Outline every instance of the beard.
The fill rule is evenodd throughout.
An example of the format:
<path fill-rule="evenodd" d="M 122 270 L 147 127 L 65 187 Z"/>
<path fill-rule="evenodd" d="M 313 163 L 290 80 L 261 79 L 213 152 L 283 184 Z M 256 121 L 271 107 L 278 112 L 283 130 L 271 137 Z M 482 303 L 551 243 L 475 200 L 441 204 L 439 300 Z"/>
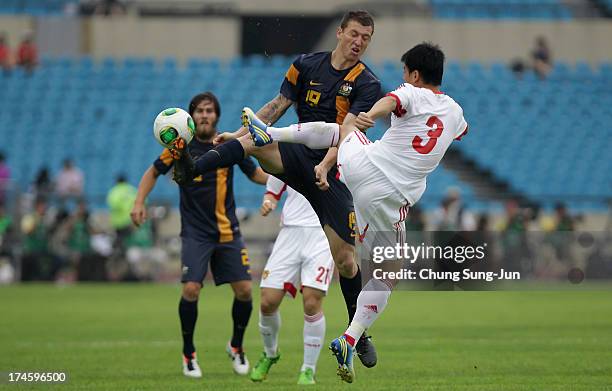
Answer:
<path fill-rule="evenodd" d="M 213 126 L 205 125 L 207 126 L 198 127 L 196 130 L 196 135 L 198 138 L 207 139 L 213 137 L 216 133 L 216 128 Z"/>

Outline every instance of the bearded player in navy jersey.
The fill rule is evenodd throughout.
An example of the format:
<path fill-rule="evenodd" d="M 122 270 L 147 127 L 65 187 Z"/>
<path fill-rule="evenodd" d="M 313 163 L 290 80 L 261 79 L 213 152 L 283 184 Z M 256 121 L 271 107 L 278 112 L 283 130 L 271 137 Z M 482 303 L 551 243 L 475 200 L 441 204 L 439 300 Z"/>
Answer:
<path fill-rule="evenodd" d="M 355 260 L 355 235 L 356 221 L 351 194 L 345 185 L 339 180 L 336 166 L 337 148 L 321 149 L 311 149 L 302 145 L 280 142 L 274 142 L 262 148 L 255 147 L 245 127 L 234 133 L 222 133 L 215 141 L 224 143 L 192 162 L 188 162 L 189 154 L 180 154 L 183 143 L 178 144 L 174 155 L 186 169 L 174 178 L 179 182 L 190 181 L 192 177 L 223 167 L 228 167 L 251 155 L 258 159 L 263 168 L 303 195 L 310 203 L 317 215 L 327 237 L 335 264 L 339 271 L 341 288 L 347 308 L 350 323 L 355 313 L 356 303 L 362 284 L 359 267 Z M 294 104 L 300 122 L 332 122 L 346 126 L 353 125 L 359 112 L 367 112 L 382 95 L 380 82 L 369 68 L 361 61 L 374 33 L 374 22 L 368 11 L 350 11 L 345 14 L 336 32 L 337 46 L 333 51 L 301 55 L 289 67 L 278 95 L 259 110 L 256 115 L 268 124 L 273 124 Z M 356 345 L 356 351 L 362 363 L 367 367 L 373 367 L 377 361 L 376 351 L 368 336 L 364 333 Z"/>
<path fill-rule="evenodd" d="M 233 334 L 227 346 L 227 352 L 232 360 L 233 369 L 237 374 L 246 375 L 249 370 L 249 363 L 242 348 L 243 338 L 252 310 L 252 288 L 248 256 L 240 233 L 238 221 L 235 214 L 235 204 L 233 192 L 233 167 L 229 166 L 205 173 L 180 186 L 181 241 L 182 281 L 183 285 L 179 311 L 183 340 L 183 372 L 186 376 L 198 378 L 202 376 L 196 357 L 193 339 L 198 311 L 198 300 L 203 281 L 210 266 L 216 285 L 230 283 L 235 296 L 232 308 Z M 195 157 L 202 155 L 213 148 L 213 139 L 217 134 L 216 125 L 220 116 L 220 106 L 216 97 L 209 91 L 195 96 L 190 102 L 189 113 L 193 118 L 196 126 L 196 134 L 188 147 L 189 153 Z M 137 196 L 131 215 L 134 225 L 141 225 L 146 218 L 145 200 L 154 187 L 159 175 L 168 173 L 174 164 L 170 151 L 165 149 L 144 174 L 140 182 Z M 249 158 L 245 158 L 236 163 L 247 177 L 256 183 L 265 185 L 268 175 Z"/>

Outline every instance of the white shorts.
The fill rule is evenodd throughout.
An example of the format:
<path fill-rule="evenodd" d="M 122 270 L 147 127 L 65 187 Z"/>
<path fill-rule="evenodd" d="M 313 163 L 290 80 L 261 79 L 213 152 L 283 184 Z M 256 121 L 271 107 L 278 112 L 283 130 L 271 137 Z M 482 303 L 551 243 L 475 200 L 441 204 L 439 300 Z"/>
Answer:
<path fill-rule="evenodd" d="M 321 227 L 293 227 L 289 226 L 282 228 L 277 238 L 270 256 L 263 271 L 260 287 L 265 288 L 281 289 L 294 298 L 300 288 L 306 286 L 327 292 L 333 274 L 334 264 L 328 241 Z"/>
<path fill-rule="evenodd" d="M 385 233 L 388 237 L 388 241 L 392 242 L 385 245 L 392 245 L 402 240 L 404 228 L 404 222 L 408 213 L 409 203 L 406 199 L 387 178 L 368 158 L 366 149 L 373 145 L 363 133 L 356 131 L 349 135 L 340 145 L 338 155 L 338 168 L 340 172 L 340 178 L 347 186 L 352 193 L 359 232 L 359 241 L 371 244 L 378 233 Z"/>

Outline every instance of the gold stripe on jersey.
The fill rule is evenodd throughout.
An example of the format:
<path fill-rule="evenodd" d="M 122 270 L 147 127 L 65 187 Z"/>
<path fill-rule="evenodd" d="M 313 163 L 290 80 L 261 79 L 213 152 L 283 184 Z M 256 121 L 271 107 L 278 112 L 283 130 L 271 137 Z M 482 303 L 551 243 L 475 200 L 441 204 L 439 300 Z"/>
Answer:
<path fill-rule="evenodd" d="M 365 65 L 361 63 L 358 63 L 347 75 L 344 79 L 346 81 L 354 82 L 356 78 L 360 75 L 365 68 Z"/>
<path fill-rule="evenodd" d="M 336 98 L 336 109 L 337 113 L 336 122 L 338 124 L 342 124 L 348 112 L 349 108 L 349 102 L 348 98 L 343 96 L 337 95 Z"/>
<path fill-rule="evenodd" d="M 218 168 L 216 174 L 216 196 L 215 213 L 217 221 L 217 225 L 220 234 L 219 243 L 229 242 L 233 240 L 233 233 L 231 227 L 231 223 L 226 213 L 226 206 L 225 206 L 227 194 L 227 188 L 228 168 Z"/>
<path fill-rule="evenodd" d="M 285 76 L 288 81 L 295 86 L 297 83 L 299 72 L 292 63 Z"/>
<path fill-rule="evenodd" d="M 348 97 L 337 95 L 336 98 L 336 110 L 337 112 L 336 123 L 342 124 L 349 110 L 350 104 Z M 344 81 L 349 82 L 354 82 L 357 77 L 362 73 L 365 68 L 365 64 L 359 63 L 345 76 Z"/>
<path fill-rule="evenodd" d="M 161 155 L 160 154 L 160 159 L 164 165 L 169 166 L 173 163 L 173 158 L 168 148 L 164 149 Z"/>

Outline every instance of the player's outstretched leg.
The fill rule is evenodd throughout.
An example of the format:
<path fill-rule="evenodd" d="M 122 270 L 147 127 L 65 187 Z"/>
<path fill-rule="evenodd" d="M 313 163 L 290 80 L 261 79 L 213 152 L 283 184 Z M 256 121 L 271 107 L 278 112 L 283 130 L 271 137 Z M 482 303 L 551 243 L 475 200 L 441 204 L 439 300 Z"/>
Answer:
<path fill-rule="evenodd" d="M 287 127 L 280 128 L 268 126 L 256 116 L 256 115 L 250 108 L 245 107 L 242 112 L 242 125 L 248 128 L 255 145 L 259 147 L 272 143 L 274 141 L 302 144 L 310 148 L 317 149 L 323 149 L 338 146 L 340 139 L 340 125 L 335 123 L 317 122 L 311 122 L 291 125 Z"/>
<path fill-rule="evenodd" d="M 242 111 L 241 119 L 242 125 L 248 129 L 254 142 L 255 146 L 260 147 L 270 144 L 274 141 L 270 134 L 267 131 L 267 125 L 257 117 L 255 113 L 248 107 L 244 107 Z"/>
<path fill-rule="evenodd" d="M 354 348 L 346 341 L 346 336 L 342 336 L 333 340 L 330 345 L 330 349 L 338 362 L 337 374 L 342 380 L 348 383 L 353 383 L 355 376 L 353 365 Z"/>

